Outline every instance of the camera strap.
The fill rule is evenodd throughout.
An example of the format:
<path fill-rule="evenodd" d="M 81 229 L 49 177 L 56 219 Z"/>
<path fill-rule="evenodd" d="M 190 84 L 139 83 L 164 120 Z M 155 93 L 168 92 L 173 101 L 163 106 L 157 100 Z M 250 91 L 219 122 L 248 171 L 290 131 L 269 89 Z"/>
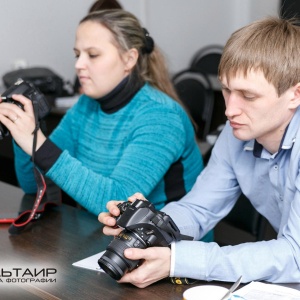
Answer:
<path fill-rule="evenodd" d="M 32 209 L 26 210 L 20 213 L 17 219 L 13 222 L 9 228 L 9 234 L 17 234 L 21 232 L 25 229 L 26 225 L 35 220 L 39 219 L 44 211 L 48 205 L 61 205 L 61 194 L 60 190 L 56 185 L 52 184 L 50 190 L 46 188 L 47 186 L 46 181 L 42 173 L 35 164 L 34 158 L 36 149 L 37 137 L 37 132 L 40 127 L 38 117 L 38 105 L 36 101 L 32 101 L 34 111 L 35 121 L 35 128 L 33 132 L 33 142 L 32 155 L 33 169 L 35 178 L 37 185 L 37 191 Z M 44 200 L 44 196 L 47 191 L 47 196 Z M 29 200 L 24 197 L 23 200 Z"/>

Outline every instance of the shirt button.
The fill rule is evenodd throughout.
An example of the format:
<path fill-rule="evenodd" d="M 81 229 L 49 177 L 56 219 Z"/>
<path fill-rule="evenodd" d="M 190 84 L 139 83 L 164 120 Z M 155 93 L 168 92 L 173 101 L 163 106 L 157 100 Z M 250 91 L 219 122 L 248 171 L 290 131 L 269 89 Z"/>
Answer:
<path fill-rule="evenodd" d="M 275 165 L 274 168 L 276 170 L 278 170 L 278 165 Z"/>

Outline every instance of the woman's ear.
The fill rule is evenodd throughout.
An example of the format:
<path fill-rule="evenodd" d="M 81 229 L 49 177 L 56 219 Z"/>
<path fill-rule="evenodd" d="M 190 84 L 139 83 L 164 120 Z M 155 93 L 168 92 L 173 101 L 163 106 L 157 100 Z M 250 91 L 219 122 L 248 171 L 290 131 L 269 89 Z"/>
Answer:
<path fill-rule="evenodd" d="M 300 82 L 296 84 L 293 88 L 293 96 L 290 102 L 290 108 L 293 109 L 298 108 L 296 107 L 300 106 Z"/>
<path fill-rule="evenodd" d="M 129 50 L 123 55 L 124 64 L 125 62 L 125 71 L 129 72 L 133 69 L 137 62 L 139 54 L 137 49 L 133 48 Z"/>

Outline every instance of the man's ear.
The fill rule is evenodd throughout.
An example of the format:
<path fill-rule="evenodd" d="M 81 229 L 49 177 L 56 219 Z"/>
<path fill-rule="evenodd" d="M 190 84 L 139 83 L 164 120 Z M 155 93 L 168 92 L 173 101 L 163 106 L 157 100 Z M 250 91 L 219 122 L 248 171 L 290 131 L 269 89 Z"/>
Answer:
<path fill-rule="evenodd" d="M 129 72 L 133 69 L 137 62 L 139 54 L 137 49 L 133 48 L 132 48 L 125 53 L 123 57 L 125 65 L 125 71 L 127 71 Z"/>
<path fill-rule="evenodd" d="M 299 105 L 300 107 L 300 82 L 298 83 L 292 88 L 293 90 L 293 96 L 290 102 L 290 105 L 289 105 L 291 109 L 294 109 L 298 107 Z"/>

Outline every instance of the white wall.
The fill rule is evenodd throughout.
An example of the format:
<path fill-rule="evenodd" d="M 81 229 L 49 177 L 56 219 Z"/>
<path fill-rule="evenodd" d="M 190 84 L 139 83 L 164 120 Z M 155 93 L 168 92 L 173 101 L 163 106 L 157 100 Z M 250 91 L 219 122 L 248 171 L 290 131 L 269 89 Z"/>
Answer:
<path fill-rule="evenodd" d="M 54 69 L 55 71 L 66 79 L 74 79 L 74 64 L 75 58 L 73 50 L 75 37 L 75 31 L 79 21 L 87 12 L 94 0 L 1 0 L 0 19 L 0 35 L 1 39 L 0 62 L 0 79 L 5 72 L 12 70 L 15 61 L 21 60 L 25 60 L 29 66 L 46 66 Z"/>
<path fill-rule="evenodd" d="M 188 66 L 194 53 L 203 46 L 210 44 L 218 44 L 223 45 L 233 31 L 259 18 L 270 15 L 277 15 L 279 0 L 175 0 L 120 0 L 124 7 L 138 16 L 168 58 L 169 66 L 172 73 L 182 70 Z"/>
<path fill-rule="evenodd" d="M 238 28 L 254 20 L 264 16 L 277 14 L 278 6 L 278 0 L 160 0 L 119 0 L 124 8 L 134 13 L 148 30 L 167 57 L 171 73 L 176 72 L 187 67 L 193 55 L 199 48 L 208 44 L 224 44 L 231 33 Z M 48 66 L 69 81 L 74 79 L 74 56 L 73 51 L 75 32 L 79 21 L 87 12 L 94 0 L 1 0 L 0 21 L 1 50 L 0 55 L 0 79 L 4 73 L 13 69 L 15 63 L 22 59 L 30 66 Z"/>

